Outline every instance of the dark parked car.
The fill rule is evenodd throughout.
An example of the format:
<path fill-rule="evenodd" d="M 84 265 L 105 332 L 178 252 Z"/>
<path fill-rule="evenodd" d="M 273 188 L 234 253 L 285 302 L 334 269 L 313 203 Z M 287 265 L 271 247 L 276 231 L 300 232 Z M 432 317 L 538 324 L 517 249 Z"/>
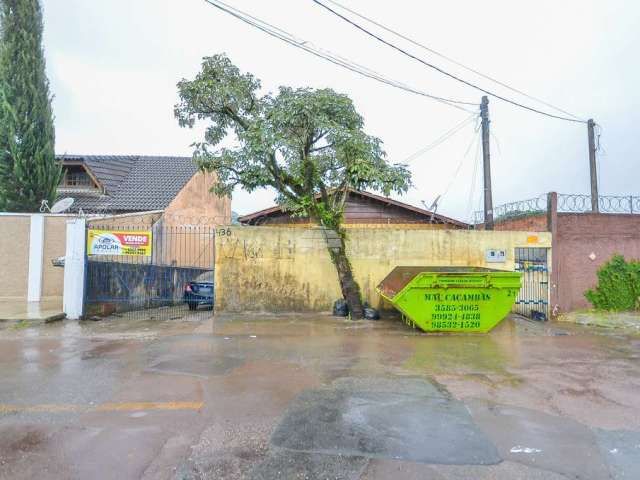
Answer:
<path fill-rule="evenodd" d="M 213 271 L 209 271 L 198 275 L 196 278 L 185 285 L 183 298 L 185 303 L 187 303 L 189 310 L 196 310 L 199 305 L 203 305 L 213 307 L 214 292 Z"/>

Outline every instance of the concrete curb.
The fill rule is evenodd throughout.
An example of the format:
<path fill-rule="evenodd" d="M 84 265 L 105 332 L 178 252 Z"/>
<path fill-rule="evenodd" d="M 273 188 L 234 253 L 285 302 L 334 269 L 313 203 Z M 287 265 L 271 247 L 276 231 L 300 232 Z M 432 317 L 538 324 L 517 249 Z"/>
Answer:
<path fill-rule="evenodd" d="M 31 325 L 37 325 L 50 323 L 63 320 L 67 317 L 64 313 L 58 313 L 52 315 L 35 318 L 22 317 L 20 316 L 8 318 L 0 318 L 0 326 L 6 326 L 11 325 L 18 324 L 22 322 L 27 322 Z"/>

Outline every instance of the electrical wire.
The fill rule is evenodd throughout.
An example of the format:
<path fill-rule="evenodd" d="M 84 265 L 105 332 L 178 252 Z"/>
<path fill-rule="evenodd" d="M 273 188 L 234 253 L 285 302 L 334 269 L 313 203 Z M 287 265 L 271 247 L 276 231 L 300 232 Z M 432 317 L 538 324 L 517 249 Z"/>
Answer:
<path fill-rule="evenodd" d="M 404 40 L 454 64 L 464 69 L 490 81 L 532 100 L 536 101 L 546 106 L 571 117 L 577 120 L 582 120 L 577 116 L 552 104 L 509 85 L 466 65 L 423 44 L 384 25 L 379 22 L 341 4 L 334 0 L 324 0 L 370 23 Z"/>
<path fill-rule="evenodd" d="M 465 127 L 468 124 L 478 117 L 478 115 L 474 113 L 474 114 L 470 116 L 444 133 L 439 137 L 426 146 L 417 151 L 410 155 L 401 162 L 400 163 L 404 164 L 408 164 L 415 160 L 427 152 L 431 150 L 439 145 L 443 143 Z"/>
<path fill-rule="evenodd" d="M 472 137 L 458 165 L 446 187 L 439 197 L 442 199 L 448 193 L 451 187 L 458 176 L 467 157 L 474 143 L 478 141 L 479 124 L 477 123 L 474 129 Z"/>
<path fill-rule="evenodd" d="M 366 29 L 357 23 L 346 17 L 318 0 L 310 0 L 322 7 L 364 33 L 369 36 L 397 51 L 413 59 L 426 66 L 435 70 L 444 75 L 493 97 L 518 107 L 543 115 L 553 118 L 576 123 L 586 123 L 586 121 L 557 115 L 542 111 L 533 107 L 527 106 L 492 92 L 448 72 L 412 54 Z"/>
<path fill-rule="evenodd" d="M 436 96 L 414 88 L 395 80 L 390 79 L 375 71 L 328 51 L 312 47 L 310 42 L 301 39 L 297 39 L 291 34 L 279 28 L 231 6 L 219 0 L 203 0 L 208 4 L 263 32 L 284 42 L 351 71 L 393 87 L 431 99 L 468 113 L 474 113 L 461 105 L 477 106 L 477 103 L 467 102 Z"/>
<path fill-rule="evenodd" d="M 474 158 L 474 168 L 473 172 L 472 177 L 468 202 L 468 215 L 470 219 L 471 223 L 475 223 L 475 219 L 473 213 L 474 212 L 473 205 L 473 198 L 475 194 L 475 189 L 477 181 L 477 176 L 479 168 L 479 163 L 480 154 L 479 156 L 481 141 L 480 135 L 476 146 L 476 150 Z"/>
<path fill-rule="evenodd" d="M 600 170 L 601 172 L 600 163 L 600 159 L 606 155 L 606 152 L 604 148 L 601 144 L 602 127 L 598 123 L 594 124 L 595 142 L 595 148 L 596 170 L 596 179 L 598 188 L 598 192 L 604 191 L 602 189 Z M 599 203 L 600 198 L 597 202 Z"/>

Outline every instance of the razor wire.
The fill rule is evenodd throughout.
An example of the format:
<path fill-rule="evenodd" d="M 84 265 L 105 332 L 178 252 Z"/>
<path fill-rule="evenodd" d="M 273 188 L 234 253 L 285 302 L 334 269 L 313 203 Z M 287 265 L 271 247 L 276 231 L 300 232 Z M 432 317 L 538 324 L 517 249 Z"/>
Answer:
<path fill-rule="evenodd" d="M 498 222 L 523 217 L 544 214 L 548 209 L 548 194 L 544 194 L 537 197 L 503 204 L 493 209 L 494 221 Z M 628 196 L 602 195 L 598 197 L 598 213 L 615 214 L 640 214 L 640 196 L 626 195 Z M 591 196 L 586 194 L 557 194 L 557 213 L 593 213 Z M 480 224 L 484 222 L 484 211 L 475 211 L 474 216 L 474 224 Z"/>

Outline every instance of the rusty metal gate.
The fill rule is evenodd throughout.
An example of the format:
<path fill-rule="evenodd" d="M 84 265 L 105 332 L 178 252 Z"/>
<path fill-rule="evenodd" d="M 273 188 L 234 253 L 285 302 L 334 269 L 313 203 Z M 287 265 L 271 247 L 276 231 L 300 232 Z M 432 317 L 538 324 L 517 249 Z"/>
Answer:
<path fill-rule="evenodd" d="M 84 316 L 128 315 L 146 319 L 164 319 L 179 318 L 187 313 L 192 315 L 212 310 L 214 290 L 213 278 L 216 228 L 212 227 L 181 225 L 166 226 L 159 222 L 152 226 L 133 225 L 129 226 L 87 225 L 87 256 L 86 260 Z M 200 295 L 196 303 L 192 287 L 198 289 L 204 285 L 207 289 L 206 295 Z"/>
<path fill-rule="evenodd" d="M 549 283 L 548 260 L 548 249 L 544 248 L 526 248 L 515 248 L 515 270 L 522 273 L 522 286 L 512 311 L 536 320 L 547 320 L 549 317 Z"/>

